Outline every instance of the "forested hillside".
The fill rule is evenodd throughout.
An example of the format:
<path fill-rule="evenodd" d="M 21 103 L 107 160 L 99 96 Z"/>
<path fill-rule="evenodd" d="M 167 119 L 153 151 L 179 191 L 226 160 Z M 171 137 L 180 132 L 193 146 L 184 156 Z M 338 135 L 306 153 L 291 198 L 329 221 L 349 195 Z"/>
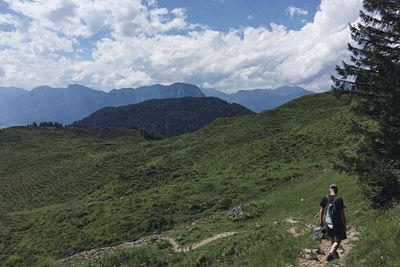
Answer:
<path fill-rule="evenodd" d="M 143 129 L 152 132 L 161 136 L 170 137 L 186 133 L 192 132 L 201 128 L 218 118 L 221 118 L 253 114 L 253 112 L 244 107 L 237 104 L 230 104 L 217 98 L 198 98 L 190 97 L 186 98 L 154 100 L 146 101 L 142 103 L 115 108 L 111 107 L 104 108 L 77 122 L 71 125 L 77 127 L 119 127 Z"/>

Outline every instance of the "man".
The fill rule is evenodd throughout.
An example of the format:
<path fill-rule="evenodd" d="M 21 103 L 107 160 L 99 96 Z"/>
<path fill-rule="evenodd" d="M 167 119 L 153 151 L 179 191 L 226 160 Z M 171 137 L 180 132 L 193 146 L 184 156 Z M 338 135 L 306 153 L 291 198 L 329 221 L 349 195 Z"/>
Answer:
<path fill-rule="evenodd" d="M 331 240 L 331 247 L 328 255 L 326 259 L 327 261 L 331 261 L 335 259 L 339 258 L 337 250 L 342 240 L 347 239 L 346 230 L 346 220 L 344 212 L 345 206 L 342 198 L 337 196 L 338 188 L 335 183 L 329 186 L 329 191 L 328 195 L 321 200 L 320 205 L 320 223 L 321 227 L 325 228 Z"/>

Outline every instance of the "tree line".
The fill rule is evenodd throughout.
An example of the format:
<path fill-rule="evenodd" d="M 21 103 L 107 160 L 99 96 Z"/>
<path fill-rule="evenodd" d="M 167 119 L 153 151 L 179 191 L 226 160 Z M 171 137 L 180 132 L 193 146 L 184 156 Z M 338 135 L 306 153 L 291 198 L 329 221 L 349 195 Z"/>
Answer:
<path fill-rule="evenodd" d="M 49 127 L 58 128 L 62 128 L 66 127 L 61 123 L 57 122 L 45 121 L 43 122 L 39 122 L 41 123 L 34 122 L 31 124 L 26 125 L 26 127 L 31 128 L 36 128 Z"/>

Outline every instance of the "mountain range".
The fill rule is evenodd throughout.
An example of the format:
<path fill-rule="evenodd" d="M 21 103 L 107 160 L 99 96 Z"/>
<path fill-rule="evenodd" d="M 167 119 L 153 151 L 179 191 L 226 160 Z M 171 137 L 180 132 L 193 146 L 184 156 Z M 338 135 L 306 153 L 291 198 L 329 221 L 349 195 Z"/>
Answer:
<path fill-rule="evenodd" d="M 222 118 L 253 114 L 253 112 L 238 104 L 230 104 L 218 98 L 212 97 L 184 97 L 186 98 L 155 99 L 136 104 L 118 107 L 106 107 L 77 122 L 73 123 L 72 126 L 77 127 L 81 127 L 104 128 L 108 127 L 129 128 L 136 128 L 146 130 L 162 136 L 169 137 L 176 136 L 185 133 L 192 132 L 201 128 L 218 118 Z"/>
<path fill-rule="evenodd" d="M 83 118 L 96 111 L 104 107 L 111 106 L 118 106 L 139 103 L 151 99 L 173 98 L 186 97 L 203 97 L 205 96 L 197 86 L 183 83 L 176 83 L 169 86 L 159 85 L 159 84 L 141 87 L 135 89 L 131 88 L 115 89 L 107 93 L 102 91 L 96 90 L 80 85 L 70 85 L 66 88 L 55 88 L 48 86 L 43 86 L 37 87 L 30 91 L 12 87 L 0 88 L 0 116 L 1 126 L 27 124 L 36 121 L 55 121 L 68 124 Z"/>
<path fill-rule="evenodd" d="M 273 109 L 287 102 L 302 96 L 312 94 L 314 93 L 303 88 L 294 86 L 284 86 L 274 89 L 263 89 L 245 90 L 241 90 L 235 93 L 229 94 L 220 91 L 215 89 L 201 89 L 206 96 L 211 96 L 220 98 L 228 102 L 232 103 L 236 103 L 242 105 L 255 112 L 261 112 L 261 111 Z"/>
<path fill-rule="evenodd" d="M 231 103 L 236 103 L 246 107 L 254 112 L 258 112 L 275 108 L 289 101 L 302 96 L 314 93 L 303 88 L 299 87 L 284 86 L 276 89 L 266 89 L 242 90 L 232 94 L 228 94 L 214 89 L 201 89 L 194 85 L 183 83 L 175 83 L 168 86 L 158 84 L 149 86 L 145 86 L 134 89 L 130 88 L 114 89 L 107 93 L 106 92 L 75 84 L 70 85 L 65 88 L 55 88 L 48 86 L 40 86 L 28 91 L 20 88 L 12 87 L 0 87 L 0 128 L 16 125 L 25 125 L 33 122 L 52 121 L 56 121 L 65 124 L 69 124 L 73 122 L 84 118 L 94 112 L 105 107 L 114 107 L 135 104 L 152 99 L 160 99 L 190 97 L 204 97 L 206 96 L 217 97 Z"/>

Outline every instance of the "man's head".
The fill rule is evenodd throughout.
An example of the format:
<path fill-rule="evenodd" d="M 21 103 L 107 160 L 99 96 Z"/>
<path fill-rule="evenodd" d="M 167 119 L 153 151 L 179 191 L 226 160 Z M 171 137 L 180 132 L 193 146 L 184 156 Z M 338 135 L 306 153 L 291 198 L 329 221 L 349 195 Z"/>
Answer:
<path fill-rule="evenodd" d="M 338 188 L 336 184 L 331 184 L 329 187 L 330 193 L 332 193 L 336 195 L 338 191 Z"/>

